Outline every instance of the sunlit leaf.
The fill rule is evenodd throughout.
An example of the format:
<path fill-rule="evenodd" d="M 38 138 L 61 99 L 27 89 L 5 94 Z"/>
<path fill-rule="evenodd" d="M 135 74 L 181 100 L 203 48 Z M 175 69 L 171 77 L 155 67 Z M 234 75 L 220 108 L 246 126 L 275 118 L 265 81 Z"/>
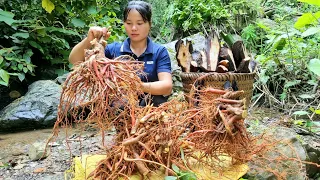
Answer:
<path fill-rule="evenodd" d="M 29 72 L 28 71 L 27 67 L 23 67 L 23 72 L 25 73 Z"/>
<path fill-rule="evenodd" d="M 292 80 L 294 81 L 290 81 L 286 82 L 284 87 L 286 88 L 297 85 L 298 84 L 302 81 L 300 80 Z"/>
<path fill-rule="evenodd" d="M 25 74 L 23 73 L 19 73 L 18 76 L 19 80 L 22 82 L 25 78 Z"/>
<path fill-rule="evenodd" d="M 3 60 L 4 60 L 2 56 L 0 54 L 0 64 L 2 64 Z"/>
<path fill-rule="evenodd" d="M 305 99 L 310 99 L 315 98 L 315 95 L 306 94 L 303 94 L 299 95 L 300 98 Z"/>
<path fill-rule="evenodd" d="M 27 68 L 31 73 L 33 70 L 32 66 L 28 64 L 27 67 Z"/>
<path fill-rule="evenodd" d="M 11 26 L 16 20 L 13 19 L 14 15 L 13 13 L 6 11 L 4 11 L 0 9 L 0 22 L 4 22 L 9 25 Z"/>
<path fill-rule="evenodd" d="M 82 20 L 77 18 L 73 18 L 71 21 L 72 24 L 76 27 L 84 27 L 85 26 L 85 22 Z"/>
<path fill-rule="evenodd" d="M 172 164 L 172 167 L 173 171 L 177 173 L 181 171 L 180 170 L 175 164 Z"/>
<path fill-rule="evenodd" d="M 20 37 L 25 39 L 29 38 L 29 33 L 15 33 L 11 36 L 18 37 Z"/>
<path fill-rule="evenodd" d="M 10 76 L 7 71 L 6 71 L 2 69 L 0 69 L 0 84 L 6 86 L 8 86 Z"/>
<path fill-rule="evenodd" d="M 308 28 L 305 32 L 302 33 L 302 37 L 307 37 L 315 34 L 320 33 L 320 27 L 319 26 L 317 27 L 312 27 Z"/>
<path fill-rule="evenodd" d="M 318 0 L 299 0 L 297 1 L 308 3 L 308 4 L 320 6 L 320 1 Z"/>
<path fill-rule="evenodd" d="M 317 86 L 318 84 L 319 83 L 315 80 L 311 80 L 307 81 L 307 84 L 314 86 Z"/>
<path fill-rule="evenodd" d="M 312 107 L 308 108 L 314 113 L 316 114 L 320 114 L 320 109 L 315 109 Z"/>
<path fill-rule="evenodd" d="M 53 27 L 48 27 L 44 29 L 47 30 L 49 32 L 59 32 L 63 33 L 67 35 L 76 35 L 80 36 L 78 32 L 74 31 L 61 28 Z"/>
<path fill-rule="evenodd" d="M 320 60 L 318 59 L 311 59 L 308 65 L 309 69 L 318 76 L 320 76 Z"/>
<path fill-rule="evenodd" d="M 319 17 L 320 19 L 320 11 L 319 11 L 315 13 L 305 13 L 300 17 L 298 19 L 294 26 L 295 28 L 300 29 L 304 27 L 309 24 L 312 24 L 318 20 Z"/>
<path fill-rule="evenodd" d="M 164 180 L 178 180 L 178 178 L 174 176 L 166 176 Z"/>
<path fill-rule="evenodd" d="M 50 13 L 54 10 L 55 6 L 50 0 L 42 0 L 42 7 L 49 13 Z"/>
<path fill-rule="evenodd" d="M 303 115 L 307 115 L 310 113 L 306 111 L 296 111 L 291 115 L 301 115 L 299 116 Z"/>
<path fill-rule="evenodd" d="M 20 70 L 24 69 L 23 68 L 23 65 L 22 64 L 18 64 L 19 71 Z"/>
<path fill-rule="evenodd" d="M 293 124 L 300 126 L 303 126 L 305 122 L 304 120 L 296 120 L 292 122 L 294 123 Z"/>
<path fill-rule="evenodd" d="M 280 99 L 283 100 L 287 97 L 287 93 L 286 92 L 283 92 L 282 94 L 281 92 Z"/>

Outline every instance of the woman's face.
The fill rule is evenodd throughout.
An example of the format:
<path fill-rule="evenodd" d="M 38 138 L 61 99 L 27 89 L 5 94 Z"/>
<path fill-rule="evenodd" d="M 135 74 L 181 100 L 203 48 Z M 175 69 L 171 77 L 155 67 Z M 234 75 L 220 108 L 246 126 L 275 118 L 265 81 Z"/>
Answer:
<path fill-rule="evenodd" d="M 148 35 L 150 30 L 150 24 L 148 21 L 146 22 L 145 23 L 142 17 L 138 11 L 134 9 L 132 9 L 128 14 L 126 21 L 124 22 L 124 26 L 127 33 L 131 41 L 141 41 L 147 38 Z"/>

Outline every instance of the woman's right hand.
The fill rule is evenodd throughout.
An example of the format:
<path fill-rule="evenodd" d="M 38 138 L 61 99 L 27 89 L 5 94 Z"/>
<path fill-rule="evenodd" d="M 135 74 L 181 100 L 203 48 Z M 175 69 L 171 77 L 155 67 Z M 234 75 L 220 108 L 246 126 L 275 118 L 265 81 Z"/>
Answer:
<path fill-rule="evenodd" d="M 92 27 L 91 26 L 88 32 L 87 39 L 89 42 L 96 38 L 98 39 L 96 40 L 100 40 L 102 36 L 103 37 L 105 41 L 106 40 L 110 37 L 111 31 L 110 33 L 109 28 L 102 27 L 96 26 Z"/>

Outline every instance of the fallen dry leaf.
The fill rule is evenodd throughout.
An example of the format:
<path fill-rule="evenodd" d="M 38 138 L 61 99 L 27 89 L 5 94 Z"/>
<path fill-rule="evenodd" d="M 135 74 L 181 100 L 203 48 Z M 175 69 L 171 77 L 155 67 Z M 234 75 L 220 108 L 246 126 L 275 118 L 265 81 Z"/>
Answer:
<path fill-rule="evenodd" d="M 40 173 L 45 171 L 47 169 L 45 168 L 38 168 L 34 170 L 34 173 Z"/>

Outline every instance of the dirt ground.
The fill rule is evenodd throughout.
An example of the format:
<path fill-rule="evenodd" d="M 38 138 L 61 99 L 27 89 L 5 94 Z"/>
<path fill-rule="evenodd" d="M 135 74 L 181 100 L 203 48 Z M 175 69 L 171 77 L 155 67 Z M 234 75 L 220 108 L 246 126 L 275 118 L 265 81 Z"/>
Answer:
<path fill-rule="evenodd" d="M 47 180 L 64 180 L 64 172 L 72 166 L 72 157 L 79 156 L 83 154 L 103 153 L 103 148 L 101 145 L 101 136 L 99 132 L 91 130 L 89 131 L 82 131 L 78 128 L 68 131 L 67 137 L 63 129 L 56 140 L 50 143 L 47 150 L 50 151 L 48 157 L 41 160 L 31 160 L 29 156 L 30 148 L 36 143 L 44 147 L 52 134 L 52 128 L 48 129 L 45 129 L 21 132 L 16 133 L 0 134 L 0 180 L 24 180 L 28 179 Z M 106 133 L 108 135 L 105 144 L 110 145 L 112 144 L 112 136 L 115 132 L 111 131 Z M 68 150 L 68 147 L 72 147 L 72 151 Z M 67 138 L 69 143 L 66 143 Z"/>

